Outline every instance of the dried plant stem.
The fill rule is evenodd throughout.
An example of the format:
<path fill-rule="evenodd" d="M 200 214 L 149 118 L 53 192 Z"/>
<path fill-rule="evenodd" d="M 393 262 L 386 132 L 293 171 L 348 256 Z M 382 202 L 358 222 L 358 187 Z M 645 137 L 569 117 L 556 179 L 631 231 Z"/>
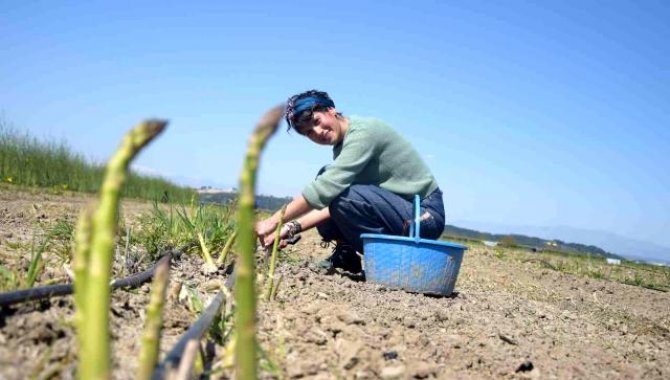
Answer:
<path fill-rule="evenodd" d="M 265 301 L 269 301 L 273 292 L 274 276 L 275 269 L 276 265 L 276 258 L 278 250 L 280 239 L 280 231 L 283 224 L 284 215 L 286 210 L 286 205 L 280 210 L 280 219 L 275 231 L 274 240 L 271 257 L 270 263 L 270 267 L 268 272 L 267 285 L 265 292 Z"/>
<path fill-rule="evenodd" d="M 254 207 L 255 203 L 255 195 L 256 173 L 261 152 L 270 136 L 277 130 L 284 109 L 283 105 L 272 109 L 265 114 L 257 125 L 250 139 L 240 179 L 240 204 L 238 218 L 240 258 L 236 272 L 235 293 L 237 307 L 236 312 L 236 319 L 237 339 L 235 361 L 235 377 L 239 379 L 257 379 L 257 363 L 256 356 L 257 350 L 256 335 L 256 325 L 255 260 L 254 256 L 256 244 Z"/>
<path fill-rule="evenodd" d="M 200 343 L 198 340 L 192 339 L 186 345 L 183 356 L 173 380 L 187 380 L 192 378 L 194 367 L 195 367 L 197 358 L 200 354 Z"/>
<path fill-rule="evenodd" d="M 81 345 L 79 355 L 79 368 L 78 377 L 82 379 L 110 379 L 110 362 L 109 321 L 111 267 L 113 256 L 114 237 L 117 225 L 119 200 L 122 187 L 126 180 L 129 163 L 139 151 L 163 130 L 168 122 L 159 120 L 149 120 L 132 129 L 124 138 L 120 146 L 108 163 L 105 178 L 101 189 L 98 207 L 92 219 L 92 232 L 90 253 L 87 264 L 87 273 L 84 280 L 86 289 L 79 304 L 84 306 L 85 319 L 82 320 L 79 334 Z"/>
<path fill-rule="evenodd" d="M 142 344 L 139 359 L 138 379 L 143 380 L 150 379 L 158 360 L 162 325 L 162 316 L 165 303 L 167 286 L 169 279 L 169 274 L 170 262 L 167 260 L 161 263 L 156 269 L 153 279 L 149 307 L 148 305 L 144 332 L 142 338 Z"/>

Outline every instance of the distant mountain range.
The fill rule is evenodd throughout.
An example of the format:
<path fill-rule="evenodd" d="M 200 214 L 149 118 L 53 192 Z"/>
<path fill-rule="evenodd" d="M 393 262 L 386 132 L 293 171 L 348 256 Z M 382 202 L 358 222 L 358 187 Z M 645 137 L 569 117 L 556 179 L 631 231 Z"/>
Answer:
<path fill-rule="evenodd" d="M 464 221 L 455 221 L 454 224 L 471 229 L 487 231 L 499 234 L 521 234 L 551 240 L 558 239 L 567 242 L 577 242 L 581 244 L 597 246 L 607 251 L 629 259 L 655 263 L 670 264 L 670 248 L 649 242 L 625 237 L 617 234 L 604 231 L 582 229 L 565 226 L 546 227 L 536 226 L 516 226 L 491 223 Z"/>
<path fill-rule="evenodd" d="M 199 194 L 201 202 L 225 204 L 231 200 L 237 198 L 238 194 L 236 188 L 224 189 L 218 189 L 204 186 L 196 190 Z M 279 197 L 263 195 L 256 195 L 256 208 L 272 211 L 275 211 L 279 209 L 290 202 L 293 199 L 289 197 Z"/>
<path fill-rule="evenodd" d="M 586 245 L 578 243 L 568 242 L 558 239 L 546 239 L 518 234 L 496 234 L 458 227 L 451 225 L 446 225 L 444 233 L 447 237 L 482 241 L 487 242 L 494 242 L 504 245 L 510 245 L 527 248 L 537 252 L 547 250 L 570 253 L 574 253 L 620 259 L 625 258 L 593 245 Z"/>

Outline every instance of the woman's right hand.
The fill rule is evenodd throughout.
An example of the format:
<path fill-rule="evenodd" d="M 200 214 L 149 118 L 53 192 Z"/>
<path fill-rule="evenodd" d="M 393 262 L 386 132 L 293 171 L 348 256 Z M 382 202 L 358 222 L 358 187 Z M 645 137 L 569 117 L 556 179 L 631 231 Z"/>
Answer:
<path fill-rule="evenodd" d="M 257 223 L 256 227 L 256 231 L 259 239 L 263 247 L 269 247 L 273 245 L 275 236 L 275 231 L 278 223 L 274 223 L 267 219 Z M 287 225 L 284 225 L 280 230 L 280 237 L 279 248 L 285 248 L 288 244 L 286 238 L 288 237 L 289 229 Z M 258 231 L 267 231 L 263 235 Z"/>

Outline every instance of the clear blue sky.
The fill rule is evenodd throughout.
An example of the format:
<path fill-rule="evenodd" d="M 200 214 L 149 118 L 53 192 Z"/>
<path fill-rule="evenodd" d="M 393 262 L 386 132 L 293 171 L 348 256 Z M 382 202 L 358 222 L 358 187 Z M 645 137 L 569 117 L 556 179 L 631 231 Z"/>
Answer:
<path fill-rule="evenodd" d="M 199 178 L 202 184 L 236 186 L 249 131 L 263 111 L 293 94 L 313 87 L 330 92 L 341 112 L 383 118 L 413 142 L 431 167 L 445 193 L 448 221 L 473 221 L 519 225 L 561 225 L 609 231 L 670 247 L 670 1 L 515 1 L 277 2 L 271 1 L 161 2 L 3 1 L 0 6 L 0 115 L 6 121 L 37 136 L 67 141 L 73 149 L 99 161 L 108 158 L 124 131 L 145 117 L 157 116 L 171 119 L 170 129 L 138 159 L 137 166 L 173 177 Z M 328 148 L 317 146 L 296 135 L 281 133 L 268 145 L 259 179 L 260 193 L 295 196 L 332 154 Z"/>

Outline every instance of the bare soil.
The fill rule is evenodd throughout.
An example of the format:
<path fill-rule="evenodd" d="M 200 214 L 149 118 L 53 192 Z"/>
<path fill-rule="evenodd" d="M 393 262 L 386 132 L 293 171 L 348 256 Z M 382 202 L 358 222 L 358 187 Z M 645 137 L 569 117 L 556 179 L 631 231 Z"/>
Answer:
<path fill-rule="evenodd" d="M 306 233 L 303 240 L 285 252 L 277 271 L 282 280 L 274 302 L 259 301 L 259 339 L 263 350 L 262 373 L 263 378 L 348 379 L 415 379 L 438 378 L 481 379 L 497 378 L 516 379 L 586 378 L 591 379 L 670 379 L 670 298 L 667 293 L 553 271 L 532 260 L 525 263 L 500 259 L 492 249 L 476 245 L 467 250 L 453 297 L 432 297 L 384 288 L 342 273 L 327 276 L 313 269 L 313 262 L 329 253 L 319 246 L 316 234 Z M 0 379 L 41 378 L 74 378 L 76 347 L 71 321 L 73 310 L 71 296 L 28 303 L 3 311 L 0 317 Z M 29 244 L 36 229 L 62 218 L 73 218 L 91 198 L 77 194 L 59 195 L 0 188 L 0 265 L 16 269 L 25 268 L 27 251 L 16 246 Z M 197 316 L 182 295 L 187 287 L 196 290 L 204 300 L 214 295 L 216 284 L 224 279 L 223 271 L 208 275 L 202 274 L 200 258 L 183 256 L 173 261 L 171 278 L 174 295 L 169 298 L 161 351 L 166 353 Z M 133 378 L 139 349 L 139 337 L 148 300 L 149 284 L 136 290 L 113 292 L 112 322 L 114 378 Z M 57 258 L 51 257 L 38 283 L 69 281 L 66 266 Z M 151 209 L 148 203 L 129 201 L 123 204 L 124 221 L 131 225 L 138 215 Z M 213 345 L 215 370 L 223 356 L 223 346 Z M 214 370 L 213 378 L 228 378 L 231 372 Z M 181 301 L 175 285 L 182 284 Z"/>

